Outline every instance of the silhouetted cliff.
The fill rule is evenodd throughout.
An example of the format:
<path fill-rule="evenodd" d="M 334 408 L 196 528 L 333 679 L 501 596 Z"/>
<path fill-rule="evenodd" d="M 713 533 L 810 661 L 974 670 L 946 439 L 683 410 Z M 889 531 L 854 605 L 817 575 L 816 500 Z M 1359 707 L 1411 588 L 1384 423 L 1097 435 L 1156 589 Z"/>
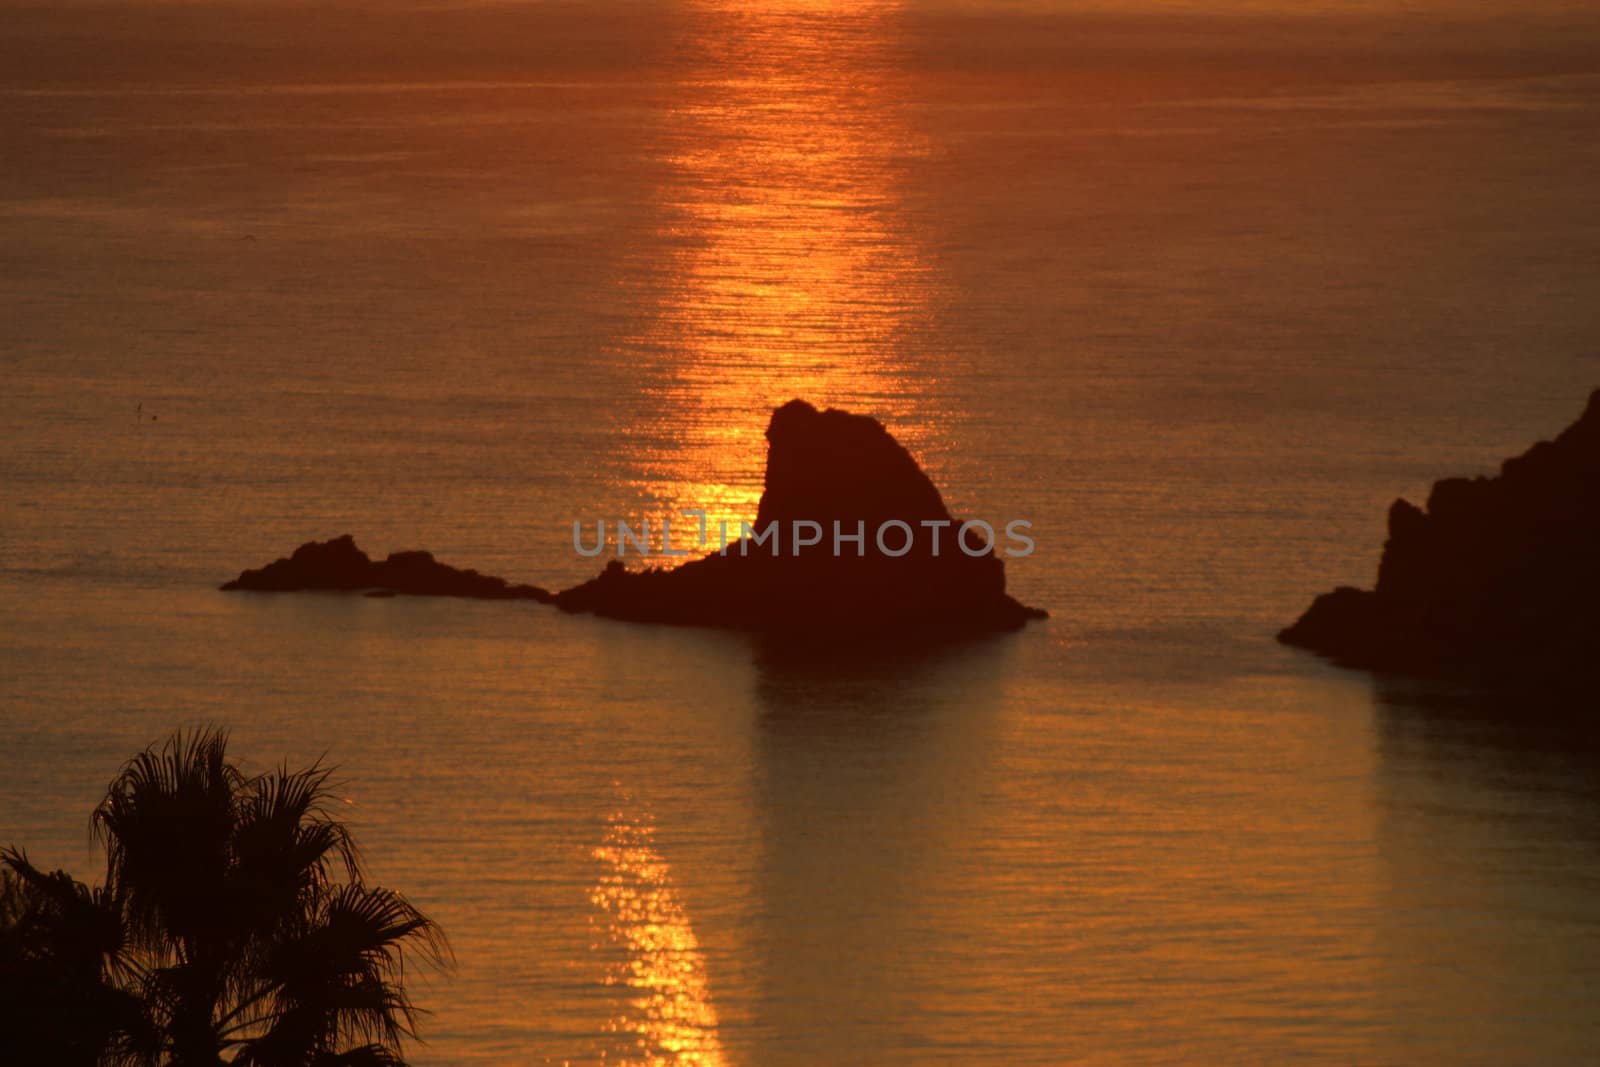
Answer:
<path fill-rule="evenodd" d="M 511 585 L 504 579 L 444 565 L 426 551 L 397 551 L 381 561 L 373 561 L 357 547 L 349 534 L 323 542 L 310 542 L 299 547 L 289 558 L 282 558 L 259 569 L 245 570 L 238 578 L 219 587 L 223 590 L 278 591 L 318 590 L 349 591 L 490 599 L 530 599 L 548 603 L 554 598 L 548 591 L 529 585 Z"/>
<path fill-rule="evenodd" d="M 1491 679 L 1572 679 L 1600 674 L 1600 436 L 1600 391 L 1595 391 L 1580 419 L 1551 442 L 1540 442 L 1520 456 L 1504 461 L 1498 477 L 1449 478 L 1434 484 L 1425 510 L 1399 499 L 1389 508 L 1388 535 L 1374 591 L 1343 587 L 1318 597 L 1302 617 L 1278 635 L 1280 641 L 1320 652 L 1345 665 L 1406 673 L 1468 675 Z"/>

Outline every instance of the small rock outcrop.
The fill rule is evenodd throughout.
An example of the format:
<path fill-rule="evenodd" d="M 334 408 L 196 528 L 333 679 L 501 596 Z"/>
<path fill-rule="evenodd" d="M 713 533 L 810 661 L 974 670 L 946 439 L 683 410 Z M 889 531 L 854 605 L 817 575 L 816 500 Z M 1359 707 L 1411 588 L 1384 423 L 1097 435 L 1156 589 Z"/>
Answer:
<path fill-rule="evenodd" d="M 556 595 L 560 609 L 636 621 L 736 628 L 797 635 L 810 639 L 925 640 L 1015 629 L 1047 613 L 1021 604 L 1005 592 L 1004 564 L 980 531 L 971 531 L 967 543 L 973 554 L 960 550 L 958 528 L 936 488 L 906 450 L 875 419 L 794 400 L 775 410 L 766 433 L 769 445 L 764 487 L 754 528 L 758 536 L 770 526 L 777 531 L 777 549 L 748 537 L 676 568 L 631 572 L 614 559 L 597 578 Z M 800 546 L 796 525 L 813 524 L 802 537 L 820 536 L 819 544 Z M 848 537 L 862 532 L 863 542 L 835 542 L 835 526 Z"/>
<path fill-rule="evenodd" d="M 359 549 L 349 534 L 326 541 L 305 543 L 290 555 L 258 569 L 244 570 L 239 577 L 220 586 L 221 590 L 282 591 L 314 590 L 360 592 L 378 596 L 398 594 L 505 600 L 520 599 L 551 602 L 552 594 L 538 587 L 508 583 L 505 579 L 447 566 L 425 551 L 401 551 L 375 562 Z"/>
<path fill-rule="evenodd" d="M 1468 676 L 1490 681 L 1576 680 L 1600 677 L 1600 401 L 1596 390 L 1579 420 L 1556 437 L 1504 462 L 1497 477 L 1449 478 L 1435 483 L 1424 510 L 1400 499 L 1389 508 L 1387 541 L 1373 591 L 1342 587 L 1318 597 L 1299 620 L 1278 635 L 1281 642 L 1319 652 L 1344 665 L 1408 674 Z"/>

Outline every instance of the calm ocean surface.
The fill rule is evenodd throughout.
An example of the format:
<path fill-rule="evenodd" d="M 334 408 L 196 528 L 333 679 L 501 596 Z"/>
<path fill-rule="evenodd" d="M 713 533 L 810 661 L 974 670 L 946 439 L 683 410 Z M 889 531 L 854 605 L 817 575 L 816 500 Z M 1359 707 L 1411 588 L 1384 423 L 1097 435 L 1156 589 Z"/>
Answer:
<path fill-rule="evenodd" d="M 1388 503 L 1448 474 L 1480 473 L 1576 417 L 1600 370 L 1600 31 L 1558 11 L 1493 21 L 1477 6 L 1414 5 L 1404 18 L 1269 12 L 983 10 L 896 2 L 664 0 L 586 6 L 5 5 L 0 54 L 0 842 L 96 878 L 87 816 L 122 760 L 181 725 L 222 723 L 248 766 L 330 759 L 375 881 L 401 889 L 446 926 L 460 962 L 453 975 L 418 979 L 428 1065 L 1567 1064 L 1600 1058 L 1600 742 L 1538 691 L 1500 701 L 1337 670 L 1271 641 L 1319 590 L 1373 580 Z M 566 618 L 541 605 L 218 594 L 214 585 L 309 540 L 349 532 L 371 552 L 427 546 L 448 562 L 560 588 L 599 569 L 572 551 L 570 523 L 708 508 L 714 517 L 754 517 L 769 409 L 794 396 L 878 415 L 923 461 L 958 515 L 1034 522 L 1038 552 L 1009 566 L 1012 590 L 1051 621 L 929 661 L 819 671 L 740 636 Z"/>

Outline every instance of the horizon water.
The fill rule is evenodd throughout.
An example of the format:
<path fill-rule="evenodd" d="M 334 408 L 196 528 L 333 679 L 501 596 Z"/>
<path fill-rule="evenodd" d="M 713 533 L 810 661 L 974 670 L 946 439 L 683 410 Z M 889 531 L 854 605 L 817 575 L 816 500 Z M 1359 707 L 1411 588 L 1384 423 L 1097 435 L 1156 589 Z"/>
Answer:
<path fill-rule="evenodd" d="M 1600 1056 L 1600 799 L 1591 711 L 1536 692 L 1498 698 L 1338 669 L 1272 640 L 1320 591 L 1374 580 L 1389 501 L 1496 465 L 1573 421 L 1600 380 L 1600 26 L 1574 6 L 1519 17 L 1464 3 L 1286 16 L 1274 5 L 1104 7 L 680 0 L 619 5 L 167 5 L 10 5 L 0 52 L 0 397 L 0 843 L 97 880 L 88 814 L 123 761 L 181 726 L 220 724 L 249 768 L 328 760 L 373 881 L 398 889 L 445 927 L 458 961 L 449 975 L 408 974 L 424 1017 L 418 1065 L 1437 1064 L 1568 1064 Z M 815 666 L 738 634 L 624 625 L 524 603 L 221 594 L 216 585 L 309 541 L 349 533 L 371 554 L 426 547 L 447 563 L 560 589 L 599 569 L 572 550 L 572 520 L 707 512 L 754 520 L 770 410 L 793 397 L 877 416 L 919 460 L 958 517 L 1030 519 L 1036 551 L 1006 565 L 1010 592 L 1053 618 L 937 657 Z"/>

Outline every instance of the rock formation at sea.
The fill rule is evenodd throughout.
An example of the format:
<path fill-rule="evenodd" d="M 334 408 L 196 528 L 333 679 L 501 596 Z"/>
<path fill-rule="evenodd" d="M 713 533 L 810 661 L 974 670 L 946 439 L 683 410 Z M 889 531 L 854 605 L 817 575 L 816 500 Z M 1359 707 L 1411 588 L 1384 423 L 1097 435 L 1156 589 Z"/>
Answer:
<path fill-rule="evenodd" d="M 1556 437 L 1504 462 L 1496 477 L 1448 478 L 1434 484 L 1424 509 L 1399 499 L 1389 509 L 1387 539 L 1374 590 L 1341 587 L 1318 597 L 1300 619 L 1278 635 L 1281 642 L 1317 651 L 1344 665 L 1408 674 L 1463 676 L 1489 681 L 1570 681 L 1600 675 L 1600 410 L 1600 391 L 1595 391 L 1580 419 Z"/>
<path fill-rule="evenodd" d="M 638 621 L 728 627 L 829 638 L 857 636 L 877 640 L 955 637 L 1016 628 L 1047 613 L 1021 604 L 1005 592 L 1004 564 L 991 543 L 978 552 L 981 532 L 972 531 L 966 541 L 974 556 L 962 551 L 956 540 L 961 523 L 950 515 L 939 492 L 908 452 L 873 418 L 793 400 L 774 411 L 767 430 L 768 452 L 764 488 L 753 529 L 759 533 L 776 522 L 779 550 L 744 539 L 673 569 L 627 570 L 614 559 L 597 578 L 556 595 L 560 609 Z M 795 523 L 817 523 L 821 542 L 795 551 Z M 845 542 L 835 555 L 834 523 L 847 535 L 863 532 L 863 543 Z M 877 541 L 880 528 L 893 521 L 906 526 L 885 529 L 883 551 Z"/>
<path fill-rule="evenodd" d="M 557 594 L 442 564 L 425 552 L 400 552 L 374 562 L 347 536 L 303 545 L 290 557 L 240 575 L 223 590 L 333 590 L 553 601 L 562 611 L 644 622 L 733 628 L 827 640 L 886 642 L 953 638 L 1016 628 L 1047 613 L 1023 605 L 1006 593 L 1004 563 L 981 526 L 966 530 L 948 511 L 939 492 L 908 452 L 875 419 L 793 400 L 775 411 L 768 426 L 767 475 L 753 530 L 776 530 L 776 542 L 742 538 L 677 567 L 628 570 L 620 559 L 610 561 L 596 578 Z M 797 545 L 814 536 L 817 544 Z"/>
<path fill-rule="evenodd" d="M 529 585 L 510 584 L 504 579 L 439 563 L 428 551 L 396 551 L 380 561 L 373 560 L 356 545 L 351 534 L 320 542 L 309 542 L 296 549 L 293 554 L 258 569 L 246 570 L 219 588 L 226 591 L 240 590 L 281 592 L 310 590 L 366 592 L 370 595 L 396 594 L 494 599 L 526 599 L 549 603 L 554 598 L 548 591 Z"/>

